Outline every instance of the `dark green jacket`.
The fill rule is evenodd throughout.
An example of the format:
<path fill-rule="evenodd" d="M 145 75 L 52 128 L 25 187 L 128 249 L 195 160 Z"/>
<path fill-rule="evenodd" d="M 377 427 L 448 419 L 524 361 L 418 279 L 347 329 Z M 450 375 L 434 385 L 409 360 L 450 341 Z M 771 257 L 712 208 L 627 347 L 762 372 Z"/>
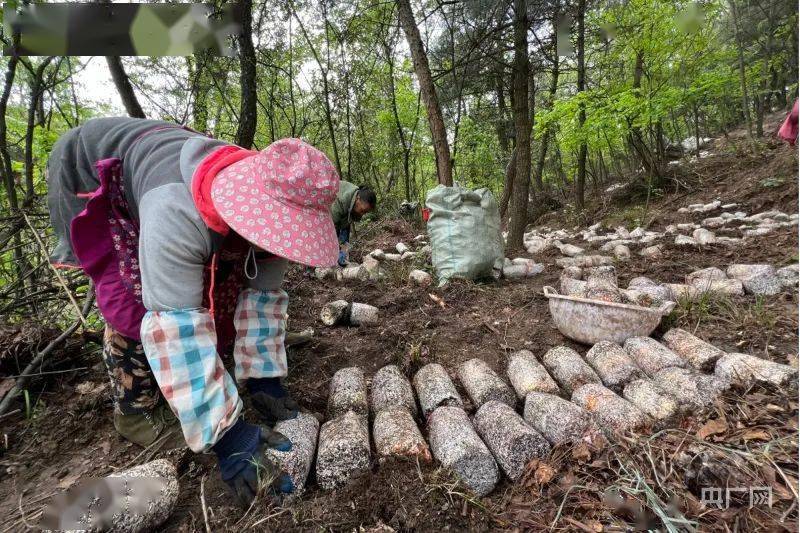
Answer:
<path fill-rule="evenodd" d="M 352 224 L 351 213 L 356 200 L 356 194 L 358 187 L 354 184 L 341 179 L 337 196 L 330 208 L 332 218 L 337 232 L 342 229 L 348 228 Z"/>

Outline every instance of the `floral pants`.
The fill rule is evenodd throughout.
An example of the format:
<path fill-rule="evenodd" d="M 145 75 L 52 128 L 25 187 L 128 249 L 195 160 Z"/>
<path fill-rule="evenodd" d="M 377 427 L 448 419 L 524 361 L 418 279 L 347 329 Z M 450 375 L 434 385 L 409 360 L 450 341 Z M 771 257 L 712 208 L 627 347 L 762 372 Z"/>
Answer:
<path fill-rule="evenodd" d="M 110 326 L 106 325 L 103 342 L 103 358 L 111 383 L 115 410 L 125 415 L 147 413 L 153 410 L 161 400 L 162 396 L 158 385 L 146 357 L 141 343 L 125 336 L 116 331 Z"/>

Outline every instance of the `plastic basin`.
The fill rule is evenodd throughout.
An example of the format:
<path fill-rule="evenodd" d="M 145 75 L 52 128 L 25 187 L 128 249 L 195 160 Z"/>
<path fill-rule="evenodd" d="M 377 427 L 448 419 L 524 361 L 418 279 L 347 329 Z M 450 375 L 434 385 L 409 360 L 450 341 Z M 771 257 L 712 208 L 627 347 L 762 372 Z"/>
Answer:
<path fill-rule="evenodd" d="M 581 343 L 592 345 L 600 341 L 611 341 L 622 345 L 629 337 L 640 336 L 649 336 L 658 325 L 662 317 L 670 313 L 676 302 L 666 301 L 658 308 L 650 308 L 627 304 L 615 303 L 561 295 L 553 287 L 545 286 L 542 291 L 548 299 L 551 316 L 559 331 L 567 337 Z"/>

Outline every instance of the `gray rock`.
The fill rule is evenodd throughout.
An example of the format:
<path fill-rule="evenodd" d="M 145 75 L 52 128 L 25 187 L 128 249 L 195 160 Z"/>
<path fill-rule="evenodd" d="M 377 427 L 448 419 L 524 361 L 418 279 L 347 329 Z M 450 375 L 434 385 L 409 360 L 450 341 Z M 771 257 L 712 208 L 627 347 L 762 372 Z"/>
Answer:
<path fill-rule="evenodd" d="M 759 227 L 757 228 L 743 230 L 743 236 L 746 238 L 753 237 L 757 237 L 766 235 L 772 232 L 772 227 Z"/>
<path fill-rule="evenodd" d="M 315 457 L 319 428 L 319 422 L 316 417 L 309 413 L 300 412 L 296 418 L 276 423 L 274 430 L 286 436 L 292 442 L 292 449 L 286 452 L 268 449 L 266 453 L 280 466 L 281 470 L 289 475 L 295 487 L 294 495 L 299 495 L 304 492 L 307 478 Z"/>
<path fill-rule="evenodd" d="M 630 233 L 627 229 L 622 226 L 620 226 L 616 228 L 616 232 L 618 236 L 622 239 L 628 239 L 631 237 Z"/>
<path fill-rule="evenodd" d="M 370 445 L 368 428 L 366 420 L 353 412 L 349 411 L 344 414 L 323 424 L 319 436 L 319 444 L 316 467 L 316 480 L 323 489 L 330 490 L 343 486 L 353 477 L 368 470 L 370 465 Z"/>
<path fill-rule="evenodd" d="M 559 391 L 559 387 L 541 364 L 536 358 L 533 353 L 527 350 L 522 350 L 511 355 L 509 359 L 507 370 L 507 374 L 517 394 L 520 399 L 524 398 L 530 392 L 541 392 L 557 394 Z"/>
<path fill-rule="evenodd" d="M 598 374 L 605 386 L 619 391 L 624 383 L 642 376 L 642 371 L 624 349 L 614 342 L 602 341 L 595 344 L 586 355 L 586 360 Z"/>
<path fill-rule="evenodd" d="M 423 415 L 427 417 L 432 412 L 438 407 L 443 405 L 452 406 L 463 407 L 463 402 L 447 372 L 442 366 L 436 363 L 431 363 L 421 368 L 415 375 L 413 381 Z"/>
<path fill-rule="evenodd" d="M 474 492 L 480 496 L 485 496 L 493 490 L 499 478 L 499 471 L 492 454 L 475 431 L 465 411 L 458 407 L 440 406 L 431 414 L 428 424 L 429 441 L 434 457 L 446 467 L 450 469 Z"/>
<path fill-rule="evenodd" d="M 632 239 L 640 239 L 645 236 L 645 231 L 644 229 L 640 227 L 636 227 L 635 229 L 630 232 L 629 237 Z"/>
<path fill-rule="evenodd" d="M 715 233 L 703 228 L 695 229 L 692 236 L 699 245 L 703 245 L 712 244 L 716 242 L 716 237 Z"/>
<path fill-rule="evenodd" d="M 654 259 L 658 259 L 662 258 L 664 254 L 662 245 L 655 245 L 653 246 L 646 247 L 639 251 L 639 255 L 647 258 Z"/>
<path fill-rule="evenodd" d="M 351 410 L 365 419 L 369 413 L 367 398 L 367 388 L 363 370 L 357 367 L 339 369 L 333 376 L 331 381 L 328 402 L 327 417 L 331 419 L 339 417 Z"/>
<path fill-rule="evenodd" d="M 662 284 L 658 284 L 648 278 L 640 277 L 631 280 L 628 286 L 628 290 L 635 290 L 646 294 L 652 298 L 655 305 L 659 305 L 662 301 L 673 301 L 673 297 L 671 289 L 667 286 Z"/>
<path fill-rule="evenodd" d="M 615 267 L 610 265 L 603 265 L 605 266 L 592 267 L 585 269 L 584 273 L 586 281 L 589 285 L 602 286 L 600 282 L 604 281 L 611 285 L 616 287 L 618 283 L 617 273 Z"/>
<path fill-rule="evenodd" d="M 777 363 L 751 355 L 738 353 L 730 353 L 721 357 L 716 364 L 715 375 L 728 384 L 748 387 L 757 382 L 762 383 L 767 383 L 778 386 L 783 386 L 791 382 L 796 384 L 798 371 L 791 366 Z"/>
<path fill-rule="evenodd" d="M 676 227 L 677 230 L 686 232 L 691 231 L 696 228 L 696 225 L 691 223 L 683 223 L 681 224 L 677 224 Z"/>
<path fill-rule="evenodd" d="M 631 253 L 629 248 L 624 245 L 620 244 L 615 246 L 613 250 L 614 255 L 616 259 L 622 261 L 626 261 L 630 259 Z"/>
<path fill-rule="evenodd" d="M 648 376 L 652 376 L 664 369 L 670 367 L 686 367 L 686 361 L 670 350 L 651 338 L 647 337 L 630 337 L 624 344 L 625 349 L 635 362 Z"/>
<path fill-rule="evenodd" d="M 430 285 L 432 283 L 432 279 L 430 274 L 422 270 L 414 269 L 409 274 L 409 279 L 417 285 L 425 287 Z"/>
<path fill-rule="evenodd" d="M 548 248 L 550 244 L 547 240 L 541 237 L 537 236 L 533 236 L 525 240 L 524 244 L 527 252 L 533 255 L 537 254 L 542 252 Z"/>
<path fill-rule="evenodd" d="M 680 246 L 696 246 L 698 243 L 694 238 L 679 234 L 675 237 L 674 244 Z"/>
<path fill-rule="evenodd" d="M 691 273 L 686 276 L 686 284 L 690 285 L 694 285 L 699 282 L 721 281 L 727 279 L 725 272 L 716 267 L 710 267 L 691 272 Z"/>
<path fill-rule="evenodd" d="M 461 364 L 458 369 L 459 378 L 476 408 L 491 400 L 498 400 L 511 406 L 515 406 L 515 395 L 509 386 L 503 381 L 501 377 L 490 368 L 486 362 L 478 358 L 474 358 Z"/>
<path fill-rule="evenodd" d="M 696 291 L 696 298 L 704 293 L 715 293 L 733 296 L 740 296 L 744 295 L 744 289 L 741 281 L 734 279 L 726 279 L 722 280 L 697 280 L 691 285 Z"/>
<path fill-rule="evenodd" d="M 676 401 L 668 395 L 659 390 L 651 381 L 643 379 L 640 379 L 629 382 L 625 387 L 623 393 L 624 398 L 632 403 L 643 412 L 655 419 L 662 422 L 672 419 L 678 412 L 678 405 Z"/>
<path fill-rule="evenodd" d="M 93 532 L 104 531 L 131 533 L 157 530 L 169 517 L 177 503 L 179 486 L 175 467 L 167 459 L 160 459 L 111 474 L 104 478 L 88 480 L 69 494 L 59 494 L 53 498 L 53 506 L 59 508 L 56 514 L 51 507 L 45 510 L 40 526 L 43 530 L 74 531 L 78 523 L 82 526 L 81 531 Z M 135 494 L 135 498 L 125 497 L 130 494 Z"/>
<path fill-rule="evenodd" d="M 587 290 L 587 283 L 588 282 L 563 276 L 560 279 L 560 285 L 559 290 L 560 294 L 565 295 L 579 297 L 585 297 Z"/>
<path fill-rule="evenodd" d="M 575 245 L 567 244 L 563 244 L 558 241 L 557 240 L 554 244 L 560 251 L 563 255 L 570 257 L 574 257 L 584 253 L 584 249 Z"/>
<path fill-rule="evenodd" d="M 482 406 L 475 415 L 473 420 L 476 430 L 491 451 L 500 467 L 510 479 L 516 481 L 521 477 L 525 470 L 526 465 L 533 459 L 546 457 L 550 451 L 550 446 L 546 439 L 519 416 L 510 406 L 498 401 L 489 401 Z"/>
<path fill-rule="evenodd" d="M 667 347 L 684 359 L 693 367 L 698 370 L 705 371 L 709 371 L 713 368 L 716 361 L 725 354 L 723 351 L 680 328 L 672 328 L 663 335 L 663 340 Z"/>
<path fill-rule="evenodd" d="M 571 393 L 582 385 L 589 383 L 601 384 L 601 379 L 579 354 L 572 349 L 564 346 L 559 346 L 551 349 L 544 355 L 543 360 L 544 365 L 551 375 L 561 386 L 566 392 Z"/>
<path fill-rule="evenodd" d="M 783 285 L 773 266 L 766 264 L 735 264 L 728 267 L 727 272 L 728 277 L 741 281 L 745 291 L 750 294 L 763 295 L 772 295 L 779 294 L 783 289 Z"/>
<path fill-rule="evenodd" d="M 701 223 L 704 226 L 711 228 L 718 228 L 726 224 L 726 219 L 721 216 L 719 217 L 713 217 L 704 219 Z"/>
<path fill-rule="evenodd" d="M 377 412 L 373 424 L 373 437 L 377 454 L 382 457 L 395 456 L 414 457 L 426 462 L 432 461 L 430 451 L 410 412 L 403 406 L 390 406 Z"/>
<path fill-rule="evenodd" d="M 653 382 L 659 389 L 668 394 L 676 400 L 680 406 L 684 406 L 691 409 L 700 409 L 711 405 L 720 395 L 724 390 L 726 386 L 725 382 L 713 375 L 707 375 L 683 368 L 669 367 L 660 371 L 653 376 Z"/>
<path fill-rule="evenodd" d="M 632 244 L 634 241 L 630 239 L 615 239 L 608 241 L 601 245 L 600 250 L 604 252 L 609 252 L 613 251 L 616 246 L 623 245 Z"/>
<path fill-rule="evenodd" d="M 670 300 L 673 301 L 678 302 L 682 300 L 687 300 L 692 301 L 699 297 L 702 292 L 693 286 L 684 284 L 670 284 L 668 283 L 664 285 L 670 290 L 671 295 Z"/>
<path fill-rule="evenodd" d="M 583 269 L 579 267 L 571 266 L 563 268 L 561 276 L 566 277 L 577 280 L 581 280 L 583 276 Z"/>
<path fill-rule="evenodd" d="M 641 428 L 649 423 L 648 417 L 634 405 L 600 384 L 586 384 L 575 391 L 572 395 L 572 401 L 590 413 L 600 426 L 608 432 L 613 433 L 633 431 Z"/>
<path fill-rule="evenodd" d="M 524 419 L 553 445 L 568 442 L 577 442 L 592 437 L 599 430 L 593 422 L 589 413 L 577 405 L 552 394 L 532 392 L 526 396 L 524 411 Z"/>
<path fill-rule="evenodd" d="M 591 255 L 585 255 L 581 256 L 560 258 L 556 260 L 556 264 L 561 267 L 573 266 L 577 266 L 582 268 L 607 265 L 613 265 L 614 260 L 611 256 Z"/>
<path fill-rule="evenodd" d="M 371 403 L 373 412 L 377 413 L 382 410 L 391 407 L 398 406 L 406 408 L 409 412 L 415 415 L 417 412 L 417 407 L 412 388 L 410 382 L 396 365 L 387 365 L 377 371 L 373 377 L 371 388 Z"/>
<path fill-rule="evenodd" d="M 793 264 L 777 269 L 776 273 L 784 288 L 795 288 L 798 286 L 799 272 L 799 264 Z"/>

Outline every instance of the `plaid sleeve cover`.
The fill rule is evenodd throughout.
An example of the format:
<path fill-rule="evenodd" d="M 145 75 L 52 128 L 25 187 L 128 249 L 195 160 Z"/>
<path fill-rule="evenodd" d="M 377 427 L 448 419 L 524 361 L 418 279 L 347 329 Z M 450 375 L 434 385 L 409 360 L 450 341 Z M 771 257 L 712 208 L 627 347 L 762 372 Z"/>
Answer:
<path fill-rule="evenodd" d="M 284 343 L 286 314 L 288 305 L 288 294 L 282 290 L 263 291 L 250 289 L 241 292 L 234 318 L 234 323 L 237 334 L 233 352 L 236 365 L 235 370 L 237 381 L 242 382 L 248 378 L 281 377 L 287 375 L 287 363 Z"/>
<path fill-rule="evenodd" d="M 188 446 L 195 452 L 207 451 L 238 418 L 242 405 L 235 383 L 224 367 L 216 351 L 216 334 L 213 320 L 205 309 L 176 311 L 149 312 L 144 316 L 141 327 L 141 336 L 144 350 L 156 380 L 165 398 L 180 422 Z"/>

